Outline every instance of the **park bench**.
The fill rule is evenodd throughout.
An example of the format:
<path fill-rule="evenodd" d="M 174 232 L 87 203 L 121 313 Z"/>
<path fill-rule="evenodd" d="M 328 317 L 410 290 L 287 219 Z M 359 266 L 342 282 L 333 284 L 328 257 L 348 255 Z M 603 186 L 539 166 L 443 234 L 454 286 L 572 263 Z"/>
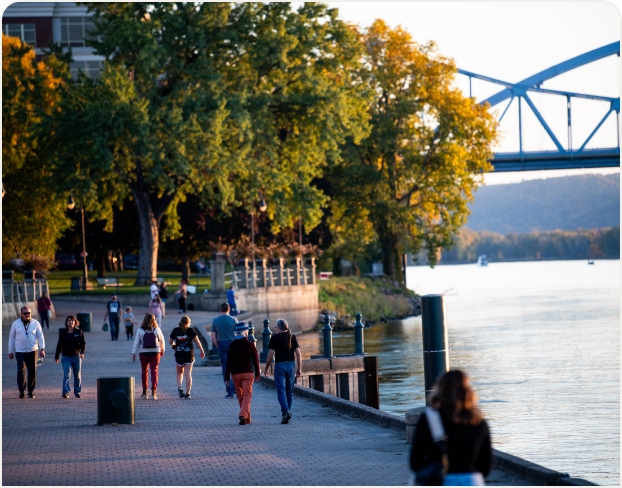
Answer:
<path fill-rule="evenodd" d="M 118 282 L 117 278 L 113 277 L 114 278 L 96 278 L 97 283 L 98 287 L 102 286 L 105 290 L 106 286 L 108 286 L 112 285 L 117 286 L 123 286 L 123 283 Z"/>

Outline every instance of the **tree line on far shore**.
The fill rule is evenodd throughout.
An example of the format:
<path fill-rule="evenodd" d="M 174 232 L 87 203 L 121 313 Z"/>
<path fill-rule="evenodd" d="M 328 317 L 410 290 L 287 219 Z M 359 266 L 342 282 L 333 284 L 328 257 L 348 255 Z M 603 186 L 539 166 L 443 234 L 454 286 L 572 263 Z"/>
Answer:
<path fill-rule="evenodd" d="M 435 43 L 417 44 L 402 27 L 392 29 L 379 19 L 365 30 L 338 19 L 338 10 L 319 3 L 305 3 L 294 9 L 288 3 L 90 3 L 86 3 L 96 29 L 86 42 L 107 59 L 98 78 L 70 77 L 71 53 L 53 44 L 39 62 L 30 46 L 3 35 L 3 231 L 3 264 L 19 255 L 52 256 L 61 240 L 80 242 L 80 210 L 83 206 L 88 224 L 87 251 L 100 262 L 113 244 L 124 253 L 138 252 L 138 273 L 146 283 L 157 275 L 157 258 L 175 256 L 183 262 L 212 253 L 218 244 L 237 245 L 250 235 L 250 220 L 255 222 L 258 241 L 292 243 L 301 228 L 307 249 L 319 248 L 336 259 L 362 260 L 372 247 L 381 254 L 386 275 L 403 286 L 402 255 L 424 249 L 433 264 L 439 248 L 449 248 L 468 215 L 468 205 L 487 170 L 498 135 L 493 115 L 454 87 L 455 63 L 437 53 Z M 66 201 L 71 194 L 77 206 L 68 215 Z"/>
<path fill-rule="evenodd" d="M 490 261 L 519 260 L 584 259 L 620 259 L 620 226 L 616 227 L 597 229 L 580 229 L 573 231 L 558 230 L 542 232 L 500 234 L 486 231 L 476 231 L 466 228 L 460 230 L 454 248 L 442 251 L 441 264 L 450 264 L 473 263 L 477 261 L 479 255 L 485 254 Z"/>

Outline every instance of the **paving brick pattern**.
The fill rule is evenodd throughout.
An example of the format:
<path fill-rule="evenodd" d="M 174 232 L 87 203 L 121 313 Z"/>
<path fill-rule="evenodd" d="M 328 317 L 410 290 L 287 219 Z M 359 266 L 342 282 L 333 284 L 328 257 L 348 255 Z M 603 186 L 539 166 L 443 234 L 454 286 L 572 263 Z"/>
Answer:
<path fill-rule="evenodd" d="M 292 424 L 282 426 L 275 390 L 254 385 L 252 408 L 253 424 L 238 426 L 238 404 L 236 399 L 226 399 L 220 369 L 195 366 L 193 373 L 192 400 L 179 399 L 176 386 L 173 351 L 169 346 L 160 364 L 158 400 L 141 400 L 140 364 L 131 360 L 131 341 L 126 341 L 123 329 L 118 341 L 110 341 L 110 333 L 101 331 L 103 315 L 99 305 L 59 302 L 55 304 L 60 317 L 86 309 L 93 313 L 93 332 L 86 334 L 87 349 L 82 368 L 82 398 L 61 399 L 62 367 L 54 362 L 54 351 L 62 319 L 51 320 L 51 330 L 45 330 L 47 355 L 37 374 L 36 399 L 18 399 L 15 361 L 7 359 L 8 329 L 3 330 L 2 481 L 4 485 L 365 485 L 405 485 L 408 479 L 408 448 L 404 434 L 344 415 L 315 403 L 294 397 Z M 135 376 L 136 425 L 97 425 L 97 378 L 110 375 Z M 489 479 L 493 485 L 526 484 L 496 470 Z M 178 322 L 179 315 L 169 313 L 162 326 L 166 339 Z M 195 326 L 211 321 L 212 314 L 189 312 Z M 134 316 L 142 317 L 147 308 L 133 307 Z"/>

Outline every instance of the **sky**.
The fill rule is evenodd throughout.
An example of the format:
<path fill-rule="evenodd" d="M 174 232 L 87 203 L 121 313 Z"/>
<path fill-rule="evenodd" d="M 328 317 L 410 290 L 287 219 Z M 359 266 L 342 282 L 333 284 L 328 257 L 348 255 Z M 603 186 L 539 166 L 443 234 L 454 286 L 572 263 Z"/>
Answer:
<path fill-rule="evenodd" d="M 505 81 L 516 82 L 554 65 L 594 49 L 620 40 L 620 10 L 609 2 L 356 2 L 327 2 L 332 7 L 338 8 L 341 19 L 366 27 L 379 17 L 392 26 L 403 25 L 419 44 L 433 39 L 438 46 L 438 53 L 453 59 L 459 68 Z M 557 77 L 544 83 L 542 87 L 618 98 L 620 92 L 619 57 L 612 56 Z M 608 110 L 608 103 L 572 99 L 573 148 L 579 148 Z M 567 120 L 565 97 L 532 93 L 530 97 L 563 146 L 567 147 Z M 510 183 L 530 179 L 588 173 L 619 173 L 619 168 L 596 170 L 543 171 L 488 174 L 484 177 L 486 184 Z M 523 150 L 554 150 L 555 146 L 523 103 Z M 515 100 L 501 122 L 502 141 L 497 149 L 501 151 L 518 151 L 518 108 Z M 586 147 L 615 147 L 617 143 L 615 118 L 613 113 Z M 499 86 L 473 79 L 473 96 L 480 101 L 499 91 Z M 468 95 L 468 77 L 457 75 L 455 85 Z M 500 116 L 507 102 L 497 107 Z"/>

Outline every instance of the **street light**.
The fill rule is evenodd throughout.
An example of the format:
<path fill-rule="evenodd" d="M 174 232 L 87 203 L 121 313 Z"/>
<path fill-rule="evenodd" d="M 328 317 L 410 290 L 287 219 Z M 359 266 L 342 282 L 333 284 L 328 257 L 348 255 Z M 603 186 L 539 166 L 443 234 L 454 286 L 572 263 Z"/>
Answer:
<path fill-rule="evenodd" d="M 256 288 L 256 264 L 255 259 L 254 236 L 254 210 L 251 204 L 251 246 L 252 268 L 253 272 L 252 283 L 253 288 Z M 262 192 L 258 192 L 259 206 L 259 210 L 262 212 L 266 211 L 267 205 L 263 196 Z"/>
<path fill-rule="evenodd" d="M 82 289 L 85 290 L 87 289 L 88 279 L 88 273 L 86 259 L 87 256 L 85 244 L 85 230 L 84 209 L 81 204 L 82 229 L 82 237 L 83 251 L 81 255 L 83 259 L 83 278 Z M 70 211 L 75 208 L 75 202 L 71 194 L 67 202 L 67 207 Z"/>

